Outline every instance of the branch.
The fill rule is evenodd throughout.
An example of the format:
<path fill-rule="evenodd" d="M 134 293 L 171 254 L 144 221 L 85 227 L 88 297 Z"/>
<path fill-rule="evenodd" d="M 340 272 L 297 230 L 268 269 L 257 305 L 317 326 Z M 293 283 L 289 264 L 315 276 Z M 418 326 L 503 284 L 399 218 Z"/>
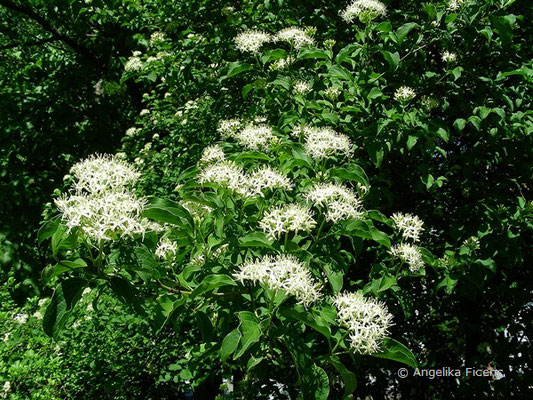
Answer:
<path fill-rule="evenodd" d="M 0 46 L 0 51 L 14 48 L 19 47 L 24 47 L 35 46 L 56 41 L 60 40 L 59 39 L 54 37 L 49 37 L 49 38 L 21 43 L 13 43 L 8 45 Z"/>
<path fill-rule="evenodd" d="M 97 62 L 98 60 L 91 52 L 89 49 L 61 33 L 44 18 L 33 10 L 31 8 L 13 3 L 11 0 L 0 0 L 0 5 L 11 10 L 25 15 L 36 22 L 45 30 L 52 34 L 52 38 L 63 42 L 77 52 Z"/>

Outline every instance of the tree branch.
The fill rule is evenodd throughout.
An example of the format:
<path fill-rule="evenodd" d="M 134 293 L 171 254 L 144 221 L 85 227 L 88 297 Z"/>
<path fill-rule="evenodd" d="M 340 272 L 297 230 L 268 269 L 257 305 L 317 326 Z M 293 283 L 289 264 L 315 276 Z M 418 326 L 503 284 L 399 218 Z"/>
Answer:
<path fill-rule="evenodd" d="M 54 37 L 49 37 L 49 38 L 31 41 L 20 43 L 13 43 L 8 45 L 0 46 L 0 51 L 14 48 L 19 47 L 24 47 L 35 46 L 56 41 L 60 40 L 59 39 Z"/>
<path fill-rule="evenodd" d="M 45 30 L 52 34 L 52 38 L 63 42 L 77 52 L 97 62 L 98 60 L 89 49 L 82 45 L 81 45 L 74 40 L 63 34 L 56 28 L 50 24 L 47 20 L 30 8 L 25 6 L 14 3 L 10 0 L 0 0 L 0 5 L 11 10 L 25 15 L 40 25 Z"/>

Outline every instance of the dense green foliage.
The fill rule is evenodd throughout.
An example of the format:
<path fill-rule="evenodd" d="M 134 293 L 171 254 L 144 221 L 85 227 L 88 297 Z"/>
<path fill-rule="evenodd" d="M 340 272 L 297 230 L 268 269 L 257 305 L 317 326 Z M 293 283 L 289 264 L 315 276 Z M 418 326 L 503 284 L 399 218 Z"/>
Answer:
<path fill-rule="evenodd" d="M 387 14 L 368 20 L 343 21 L 340 14 L 348 4 L 327 2 L 241 1 L 230 6 L 217 1 L 76 1 L 0 0 L 1 202 L 2 330 L 0 384 L 11 382 L 10 398 L 177 398 L 191 383 L 199 397 L 221 394 L 222 378 L 233 377 L 235 397 L 256 398 L 280 390 L 274 383 L 282 383 L 293 398 L 342 398 L 344 389 L 360 397 L 451 398 L 527 396 L 532 383 L 527 371 L 533 359 L 529 330 L 533 281 L 527 250 L 532 226 L 531 175 L 533 122 L 531 104 L 533 70 L 527 0 L 427 1 L 385 1 Z M 79 229 L 66 232 L 52 200 L 78 180 L 68 172 L 73 164 L 93 152 L 116 153 L 142 172 L 134 190 L 135 196 L 153 196 L 143 216 L 168 225 L 166 231 L 95 243 Z M 352 187 L 362 199 L 364 217 L 326 223 L 324 210 L 314 209 L 318 224 L 310 232 L 269 239 L 257 226 L 271 204 L 302 201 L 311 185 L 324 180 Z M 279 252 L 295 254 L 322 283 L 326 298 L 309 308 L 263 285 L 243 285 L 233 275 L 244 260 Z M 378 358 L 352 352 L 328 296 L 341 291 L 359 291 L 386 302 L 394 323 Z M 199 160 L 205 146 L 220 142 L 226 156 L 249 173 L 264 163 L 278 168 L 296 184 L 294 189 L 248 198 L 195 178 L 207 165 Z M 425 222 L 420 244 L 425 266 L 413 273 L 390 254 L 390 247 L 403 241 L 391 217 L 395 212 L 413 213 Z M 318 162 L 305 152 L 305 137 L 292 134 L 309 126 L 329 127 L 350 137 L 354 154 Z M 297 49 L 285 42 L 265 43 L 257 55 L 236 50 L 235 37 L 245 29 L 259 29 L 272 34 L 291 26 L 312 27 L 313 44 Z M 249 122 L 263 117 L 277 137 L 274 146 L 247 153 L 235 137 L 219 135 L 219 121 L 233 117 Z M 423 368 L 491 366 L 504 371 L 504 379 L 466 378 L 397 378 L 398 361 Z M 36 315 L 38 296 L 56 289 L 43 326 L 55 339 L 46 338 Z M 155 252 L 162 237 L 179 243 L 174 259 L 158 259 Z M 183 207 L 184 200 L 211 207 L 209 215 Z M 414 97 L 401 100 L 394 95 L 404 86 L 414 89 Z M 141 66 L 125 69 L 135 51 Z M 14 320 L 17 313 L 31 316 L 24 325 Z M 297 92 L 297 82 L 304 82 L 310 89 Z M 212 255 L 222 246 L 229 248 L 218 257 Z M 94 288 L 90 295 L 80 296 L 86 286 Z M 89 299 L 94 300 L 94 311 L 86 311 Z M 454 53 L 456 58 L 443 59 L 444 52 Z M 37 237 L 41 218 L 47 221 Z M 194 262 L 202 254 L 206 264 Z"/>

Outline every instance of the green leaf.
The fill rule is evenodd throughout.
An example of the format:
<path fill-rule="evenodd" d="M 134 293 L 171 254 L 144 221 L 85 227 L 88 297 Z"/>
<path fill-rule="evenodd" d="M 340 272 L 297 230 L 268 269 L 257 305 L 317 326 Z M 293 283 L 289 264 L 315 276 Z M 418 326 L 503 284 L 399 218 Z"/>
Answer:
<path fill-rule="evenodd" d="M 348 164 L 343 168 L 334 168 L 329 171 L 330 175 L 342 178 L 348 180 L 360 183 L 363 185 L 368 187 L 370 185 L 368 177 L 363 169 L 359 165 L 355 164 Z"/>
<path fill-rule="evenodd" d="M 271 249 L 275 249 L 273 246 L 274 241 L 268 239 L 265 233 L 261 232 L 253 232 L 243 237 L 239 238 L 239 245 L 242 247 L 265 247 Z"/>
<path fill-rule="evenodd" d="M 462 131 L 465 128 L 466 122 L 467 121 L 461 118 L 460 119 L 456 119 L 453 125 L 458 131 Z"/>
<path fill-rule="evenodd" d="M 60 261 L 54 265 L 50 265 L 45 268 L 42 273 L 42 277 L 45 282 L 47 282 L 54 277 L 59 275 L 67 271 L 74 269 L 87 267 L 86 263 L 83 259 L 79 258 L 73 261 L 65 260 Z"/>
<path fill-rule="evenodd" d="M 347 81 L 352 80 L 352 76 L 350 72 L 345 68 L 339 65 L 334 65 L 329 69 L 328 74 L 331 78 L 334 78 Z"/>
<path fill-rule="evenodd" d="M 407 365 L 413 368 L 417 368 L 417 363 L 416 358 L 410 350 L 406 346 L 395 340 L 391 338 L 385 338 L 382 347 L 383 351 L 380 353 L 376 353 L 372 355 L 375 357 L 393 360 Z"/>
<path fill-rule="evenodd" d="M 343 399 L 347 399 L 350 394 L 354 392 L 357 387 L 357 382 L 356 375 L 348 370 L 340 360 L 338 356 L 332 355 L 327 359 L 337 370 L 340 374 L 344 384 L 344 392 Z"/>
<path fill-rule="evenodd" d="M 329 379 L 325 371 L 321 368 L 315 364 L 311 364 L 313 365 L 307 367 L 305 372 L 302 376 L 302 384 L 301 386 L 304 399 L 323 400 L 327 400 L 329 393 Z"/>
<path fill-rule="evenodd" d="M 239 329 L 242 335 L 240 343 L 240 347 L 238 351 L 233 358 L 235 360 L 242 356 L 250 346 L 259 341 L 262 334 L 260 329 L 258 320 L 253 313 L 247 311 L 237 312 L 238 317 L 240 321 Z"/>
<path fill-rule="evenodd" d="M 142 315 L 146 315 L 146 314 L 140 303 L 140 297 L 136 289 L 132 286 L 130 282 L 121 277 L 115 276 L 110 279 L 110 285 L 113 291 L 117 294 L 119 299 L 125 304 L 133 306 L 136 312 Z"/>
<path fill-rule="evenodd" d="M 300 51 L 297 57 L 299 59 L 325 59 L 325 60 L 329 59 L 329 55 L 325 52 L 322 50 L 315 48 L 308 48 Z"/>
<path fill-rule="evenodd" d="M 39 245 L 44 241 L 50 238 L 55 233 L 59 226 L 59 217 L 56 217 L 44 223 L 39 230 L 37 236 Z"/>
<path fill-rule="evenodd" d="M 230 62 L 226 68 L 227 68 L 227 72 L 223 75 L 221 76 L 220 81 L 233 77 L 243 72 L 253 69 L 253 65 L 246 63 L 241 63 L 238 61 L 234 62 Z"/>
<path fill-rule="evenodd" d="M 403 25 L 395 31 L 397 40 L 395 41 L 400 45 L 401 45 L 405 38 L 412 29 L 418 26 L 418 24 L 411 22 Z"/>
<path fill-rule="evenodd" d="M 191 231 L 194 225 L 194 220 L 188 211 L 178 203 L 167 199 L 162 199 L 155 197 L 151 197 L 143 212 L 143 216 L 159 222 L 167 223 L 183 227 Z"/>
<path fill-rule="evenodd" d="M 323 335 L 327 338 L 331 338 L 331 331 L 328 325 L 321 324 L 315 319 L 313 314 L 305 310 L 303 306 L 298 305 L 293 307 L 282 307 L 279 309 L 279 313 L 286 318 L 301 322 L 315 330 Z"/>
<path fill-rule="evenodd" d="M 226 336 L 223 340 L 221 346 L 219 353 L 222 361 L 224 361 L 236 350 L 241 339 L 242 335 L 238 328 L 236 328 L 228 334 Z"/>
<path fill-rule="evenodd" d="M 190 295 L 191 298 L 193 298 L 204 293 L 208 292 L 223 286 L 236 286 L 237 284 L 230 276 L 222 274 L 212 274 L 205 277 L 202 281 L 193 291 Z"/>
<path fill-rule="evenodd" d="M 242 97 L 245 98 L 246 98 L 248 93 L 254 88 L 254 85 L 252 84 L 248 84 L 244 86 L 242 90 Z"/>
<path fill-rule="evenodd" d="M 410 135 L 408 136 L 407 145 L 407 149 L 410 150 L 412 149 L 417 142 L 418 141 L 418 137 Z"/>
<path fill-rule="evenodd" d="M 396 52 L 392 53 L 388 51 L 382 50 L 381 52 L 383 55 L 385 59 L 389 64 L 392 71 L 396 70 L 400 62 L 400 57 L 398 53 L 399 52 Z"/>
<path fill-rule="evenodd" d="M 47 308 L 43 320 L 43 328 L 46 334 L 57 339 L 58 334 L 65 324 L 72 311 L 73 308 L 80 298 L 83 290 L 87 284 L 87 280 L 80 278 L 70 278 L 60 283 L 55 290 L 50 303 Z"/>

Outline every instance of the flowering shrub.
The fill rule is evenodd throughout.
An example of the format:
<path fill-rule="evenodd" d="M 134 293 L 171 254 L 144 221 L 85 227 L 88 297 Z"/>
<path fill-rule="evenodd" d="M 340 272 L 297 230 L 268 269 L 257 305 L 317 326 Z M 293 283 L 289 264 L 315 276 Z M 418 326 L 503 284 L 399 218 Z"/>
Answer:
<path fill-rule="evenodd" d="M 355 377 L 346 368 L 341 358 L 368 354 L 392 359 L 415 367 L 416 358 L 403 344 L 388 335 L 393 319 L 385 304 L 373 298 L 395 289 L 398 279 L 424 275 L 423 249 L 414 244 L 400 242 L 392 247 L 394 228 L 401 239 L 419 241 L 423 222 L 411 215 L 395 214 L 391 220 L 378 211 L 365 209 L 364 200 L 370 188 L 370 181 L 361 167 L 352 158 L 354 147 L 348 136 L 329 127 L 271 126 L 265 118 L 257 117 L 253 121 L 223 120 L 218 126 L 224 140 L 204 149 L 199 164 L 183 173 L 176 183 L 177 201 L 157 198 L 139 199 L 127 188 L 140 177 L 135 168 L 116 157 L 106 156 L 91 157 L 73 166 L 72 192 L 55 200 L 61 215 L 42 228 L 41 240 L 52 237 L 52 249 L 59 262 L 45 270 L 47 276 L 70 272 L 77 276 L 60 283 L 45 316 L 45 330 L 55 336 L 64 324 L 68 313 L 84 288 L 108 286 L 143 314 L 146 308 L 156 307 L 160 316 L 156 323 L 160 328 L 180 313 L 201 312 L 201 336 L 211 338 L 204 354 L 218 353 L 225 370 L 239 370 L 246 382 L 261 379 L 260 368 L 281 368 L 287 379 L 297 376 L 305 397 L 326 398 L 330 390 L 327 370 L 333 368 L 343 381 L 346 395 L 355 389 Z M 282 30 L 283 41 L 295 37 L 294 47 L 304 46 L 300 30 Z M 357 265 L 362 253 L 372 255 L 375 265 Z M 354 281 L 347 275 L 352 268 L 360 268 L 363 279 Z M 295 369 L 283 369 L 294 363 Z"/>
<path fill-rule="evenodd" d="M 239 32 L 219 39 L 235 47 L 222 56 L 217 41 L 198 33 L 179 33 L 179 47 L 160 31 L 146 36 L 145 50 L 124 60 L 124 82 L 132 80 L 146 88 L 138 116 L 126 132 L 121 150 L 116 156 L 94 156 L 73 166 L 70 190 L 55 201 L 61 215 L 41 228 L 40 241 L 50 239 L 53 262 L 44 272 L 45 279 L 60 280 L 43 322 L 47 333 L 58 336 L 85 287 L 111 290 L 159 330 L 172 327 L 194 342 L 192 360 L 197 365 L 208 359 L 216 376 L 233 377 L 237 395 L 278 392 L 278 384 L 295 396 L 300 390 L 304 398 L 338 397 L 355 391 L 355 373 L 366 376 L 366 390 L 372 391 L 374 371 L 384 394 L 395 377 L 381 368 L 392 359 L 412 367 L 422 358 L 425 365 L 436 365 L 453 353 L 455 362 L 493 362 L 492 346 L 501 346 L 509 323 L 520 333 L 520 318 L 494 320 L 493 313 L 478 310 L 498 307 L 505 315 L 527 314 L 526 297 L 516 289 L 527 272 L 515 267 L 523 258 L 524 233 L 531 228 L 531 202 L 527 202 L 527 167 L 522 149 L 530 148 L 531 121 L 527 97 L 520 88 L 532 75 L 523 40 L 522 18 L 507 11 L 513 2 L 452 1 L 423 4 L 409 1 L 402 11 L 378 1 L 354 1 L 344 7 L 333 4 L 335 19 L 312 17 L 318 28 L 307 26 L 281 11 L 274 23 L 267 16 L 232 26 Z M 480 342 L 481 313 L 492 331 Z M 445 255 L 438 259 L 422 246 L 436 248 Z M 488 53 L 486 70 L 476 64 Z M 499 195 L 487 200 L 487 187 Z M 488 394 L 497 382 L 482 388 Z M 446 346 L 430 340 L 436 335 Z M 198 164 L 183 172 L 182 165 Z M 195 375 L 194 386 L 204 378 Z"/>

